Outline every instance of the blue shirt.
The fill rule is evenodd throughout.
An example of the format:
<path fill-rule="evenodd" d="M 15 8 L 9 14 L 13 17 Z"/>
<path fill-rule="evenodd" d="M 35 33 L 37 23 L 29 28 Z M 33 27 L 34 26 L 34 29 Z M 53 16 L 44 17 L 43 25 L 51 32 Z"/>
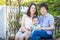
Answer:
<path fill-rule="evenodd" d="M 39 18 L 39 23 L 41 26 L 42 27 L 46 28 L 50 27 L 50 25 L 54 23 L 54 17 L 48 13 L 47 12 L 46 16 L 42 16 L 42 14 Z M 52 34 L 52 31 L 48 30 L 45 31 L 49 34 Z"/>

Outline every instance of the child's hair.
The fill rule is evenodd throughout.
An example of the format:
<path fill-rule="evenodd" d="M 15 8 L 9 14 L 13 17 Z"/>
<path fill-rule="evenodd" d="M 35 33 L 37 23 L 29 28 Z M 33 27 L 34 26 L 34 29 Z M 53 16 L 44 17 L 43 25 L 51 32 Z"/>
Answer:
<path fill-rule="evenodd" d="M 33 16 L 32 20 L 35 18 L 39 19 L 38 18 L 37 16 Z"/>

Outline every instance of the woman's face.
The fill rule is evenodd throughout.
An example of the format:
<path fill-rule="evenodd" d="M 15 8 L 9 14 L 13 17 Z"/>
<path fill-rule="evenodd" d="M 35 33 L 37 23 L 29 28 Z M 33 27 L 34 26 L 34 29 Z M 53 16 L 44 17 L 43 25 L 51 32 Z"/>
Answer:
<path fill-rule="evenodd" d="M 47 11 L 45 7 L 41 7 L 40 11 L 42 15 L 44 15 L 48 12 Z"/>
<path fill-rule="evenodd" d="M 33 14 L 36 12 L 36 8 L 35 5 L 32 5 L 30 9 L 30 13 Z"/>

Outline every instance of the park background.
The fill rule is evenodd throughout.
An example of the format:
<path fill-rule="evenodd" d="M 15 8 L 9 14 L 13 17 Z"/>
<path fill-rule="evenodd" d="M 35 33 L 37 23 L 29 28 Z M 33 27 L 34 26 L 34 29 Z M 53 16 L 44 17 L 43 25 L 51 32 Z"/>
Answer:
<path fill-rule="evenodd" d="M 33 3 L 37 4 L 38 15 L 40 16 L 41 14 L 39 8 L 39 4 L 43 2 L 47 3 L 49 7 L 49 13 L 53 15 L 55 19 L 55 29 L 56 27 L 54 37 L 55 39 L 59 39 L 60 37 L 60 0 L 0 0 L 0 39 L 7 40 L 9 40 L 10 37 L 14 38 L 15 35 L 21 26 L 21 19 L 23 14 L 27 14 L 26 13 L 30 4 Z"/>

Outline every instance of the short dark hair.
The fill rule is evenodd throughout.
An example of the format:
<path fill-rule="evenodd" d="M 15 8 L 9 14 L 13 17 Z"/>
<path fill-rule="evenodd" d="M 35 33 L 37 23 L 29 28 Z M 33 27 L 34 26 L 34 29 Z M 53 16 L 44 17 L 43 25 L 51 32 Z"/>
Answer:
<path fill-rule="evenodd" d="M 37 18 L 38 20 L 38 17 L 37 16 L 33 16 L 32 19 Z"/>
<path fill-rule="evenodd" d="M 45 3 L 41 3 L 40 6 L 40 8 L 43 7 L 47 8 L 45 9 L 48 10 L 48 5 Z"/>
<path fill-rule="evenodd" d="M 31 3 L 28 9 L 27 14 L 30 18 L 31 17 L 30 13 L 30 9 L 33 4 L 36 8 L 36 12 L 34 13 L 37 17 L 38 14 L 37 9 L 37 7 L 35 3 Z"/>

